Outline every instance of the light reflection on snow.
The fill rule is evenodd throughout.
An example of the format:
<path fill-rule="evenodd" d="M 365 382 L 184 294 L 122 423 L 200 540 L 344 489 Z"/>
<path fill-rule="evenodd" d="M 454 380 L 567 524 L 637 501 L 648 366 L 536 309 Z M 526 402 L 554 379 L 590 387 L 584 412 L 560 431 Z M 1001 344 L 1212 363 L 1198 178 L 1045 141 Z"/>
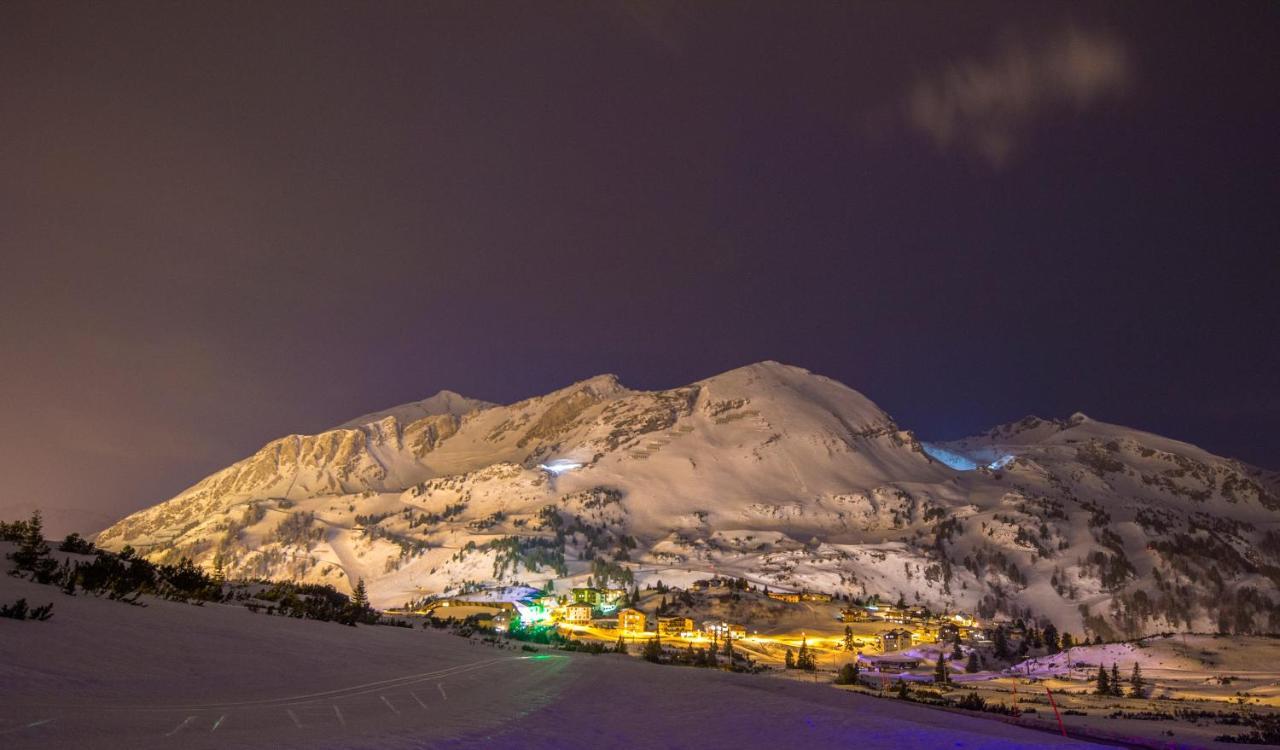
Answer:
<path fill-rule="evenodd" d="M 963 471 L 970 471 L 978 468 L 978 464 L 969 458 L 926 442 L 922 444 L 923 449 L 929 456 L 953 469 Z"/>
<path fill-rule="evenodd" d="M 960 471 L 972 471 L 978 469 L 982 465 L 973 459 L 957 453 L 926 442 L 921 444 L 923 449 L 929 456 L 953 469 Z M 985 465 L 989 470 L 1000 470 L 1009 465 L 1017 456 L 1011 454 L 1005 454 L 996 460 Z"/>
<path fill-rule="evenodd" d="M 581 468 L 583 464 L 565 459 L 558 459 L 540 465 L 539 467 L 553 476 L 558 476 L 563 473 Z"/>

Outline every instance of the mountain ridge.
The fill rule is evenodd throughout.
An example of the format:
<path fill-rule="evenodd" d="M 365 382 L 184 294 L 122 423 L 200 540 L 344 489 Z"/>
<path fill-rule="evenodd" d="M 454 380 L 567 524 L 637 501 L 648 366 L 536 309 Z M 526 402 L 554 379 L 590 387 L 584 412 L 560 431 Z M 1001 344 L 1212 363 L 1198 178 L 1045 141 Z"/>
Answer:
<path fill-rule="evenodd" d="M 629 390 L 615 375 L 600 375 L 507 406 L 447 393 L 359 417 L 318 435 L 282 437 L 163 503 L 128 516 L 97 536 L 108 549 L 131 545 L 160 560 L 188 556 L 208 568 L 220 563 L 232 575 L 295 578 L 348 588 L 364 577 L 376 602 L 393 603 L 488 584 L 521 582 L 562 586 L 593 579 L 677 583 L 724 571 L 776 588 L 814 588 L 850 595 L 902 595 L 935 604 L 1010 615 L 1035 614 L 1099 631 L 1220 626 L 1280 630 L 1280 561 L 1270 542 L 1279 541 L 1280 489 L 1269 473 L 1167 438 L 1075 415 L 1065 420 L 1023 419 L 962 440 L 925 444 L 857 390 L 803 369 L 766 360 L 668 390 Z"/>

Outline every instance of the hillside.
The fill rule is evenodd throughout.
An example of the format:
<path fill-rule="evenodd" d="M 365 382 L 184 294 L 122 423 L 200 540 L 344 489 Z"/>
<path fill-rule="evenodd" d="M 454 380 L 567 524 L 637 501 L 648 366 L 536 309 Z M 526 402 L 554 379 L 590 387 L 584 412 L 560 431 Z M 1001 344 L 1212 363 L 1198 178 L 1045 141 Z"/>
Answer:
<path fill-rule="evenodd" d="M 564 586 L 587 579 L 680 584 L 715 573 L 741 576 L 776 589 L 810 588 L 853 595 L 877 594 L 992 614 L 1049 616 L 1063 628 L 1134 634 L 1166 629 L 1280 630 L 1280 489 L 1273 475 L 1172 440 L 1075 415 L 1063 422 L 1030 418 L 967 439 L 938 445 L 923 444 L 862 395 L 829 378 L 767 361 L 666 391 L 632 391 L 608 374 L 504 407 L 444 392 L 434 398 L 370 414 L 318 435 L 288 435 L 156 507 L 133 514 L 102 532 L 96 541 L 107 548 L 135 547 L 156 560 L 188 556 L 233 575 L 295 578 L 347 587 L 364 577 L 375 603 L 386 605 L 495 582 Z"/>

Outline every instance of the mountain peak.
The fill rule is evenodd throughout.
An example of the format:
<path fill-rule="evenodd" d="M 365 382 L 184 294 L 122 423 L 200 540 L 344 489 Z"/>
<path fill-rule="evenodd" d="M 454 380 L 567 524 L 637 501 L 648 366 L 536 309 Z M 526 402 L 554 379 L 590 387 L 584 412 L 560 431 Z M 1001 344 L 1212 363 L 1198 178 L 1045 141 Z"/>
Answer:
<path fill-rule="evenodd" d="M 706 378 L 699 382 L 708 384 L 736 382 L 746 384 L 750 384 L 761 380 L 777 382 L 798 381 L 811 378 L 821 378 L 808 370 L 798 367 L 771 360 L 766 360 L 737 367 Z"/>
<path fill-rule="evenodd" d="M 612 373 L 602 373 L 575 384 L 576 385 L 588 385 L 605 389 L 626 389 L 626 385 L 622 384 L 618 376 Z"/>
<path fill-rule="evenodd" d="M 607 397 L 630 392 L 628 388 L 622 383 L 617 375 L 610 373 L 604 373 L 574 383 L 548 395 L 550 396 L 588 390 L 600 397 Z"/>
<path fill-rule="evenodd" d="M 483 400 L 469 398 L 451 390 L 441 390 L 428 398 L 399 405 L 386 409 L 362 415 L 341 424 L 338 428 L 353 428 L 380 421 L 390 416 L 403 424 L 407 424 L 429 416 L 447 415 L 461 416 L 497 405 Z"/>
<path fill-rule="evenodd" d="M 774 360 L 764 360 L 743 366 L 727 372 L 740 372 L 763 373 L 797 375 L 814 375 L 811 371 L 801 367 L 784 363 Z"/>

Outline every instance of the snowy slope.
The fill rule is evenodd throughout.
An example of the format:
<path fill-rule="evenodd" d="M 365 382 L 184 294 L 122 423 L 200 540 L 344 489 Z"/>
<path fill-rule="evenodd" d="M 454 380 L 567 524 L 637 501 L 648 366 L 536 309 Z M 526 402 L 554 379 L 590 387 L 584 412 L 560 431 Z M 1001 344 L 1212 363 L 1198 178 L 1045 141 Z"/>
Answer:
<path fill-rule="evenodd" d="M 1135 633 L 1188 627 L 1263 630 L 1280 628 L 1279 492 L 1274 476 L 1175 441 L 1074 415 L 1064 422 L 1029 418 L 953 444 L 924 445 L 865 397 L 842 384 L 798 368 L 765 361 L 668 391 L 632 391 L 607 374 L 514 405 L 494 406 L 446 392 L 421 402 L 366 415 L 320 435 L 285 437 L 166 502 L 123 519 L 97 538 L 105 547 L 133 546 L 158 559 L 188 556 L 236 575 L 298 578 L 346 587 L 364 577 L 377 604 L 398 604 L 421 596 L 494 582 L 566 585 L 593 575 L 618 580 L 685 582 L 714 573 L 736 574 L 775 588 L 812 588 L 855 595 L 878 594 L 993 614 L 1046 616 L 1069 628 Z"/>
<path fill-rule="evenodd" d="M 807 748 L 845 748 L 853 735 L 865 749 L 964 744 L 966 748 L 1096 747 L 980 718 L 939 713 L 924 707 L 841 693 L 826 685 L 653 665 L 632 657 L 497 648 L 430 629 L 359 626 L 254 614 L 243 607 L 211 603 L 197 606 L 144 597 L 142 608 L 81 593 L 74 597 L 0 572 L 0 604 L 20 598 L 55 605 L 47 623 L 0 618 L 0 744 L 7 750 L 63 748 L 219 750 L 233 748 L 348 750 L 352 748 L 459 748 L 758 747 L 791 740 Z"/>

